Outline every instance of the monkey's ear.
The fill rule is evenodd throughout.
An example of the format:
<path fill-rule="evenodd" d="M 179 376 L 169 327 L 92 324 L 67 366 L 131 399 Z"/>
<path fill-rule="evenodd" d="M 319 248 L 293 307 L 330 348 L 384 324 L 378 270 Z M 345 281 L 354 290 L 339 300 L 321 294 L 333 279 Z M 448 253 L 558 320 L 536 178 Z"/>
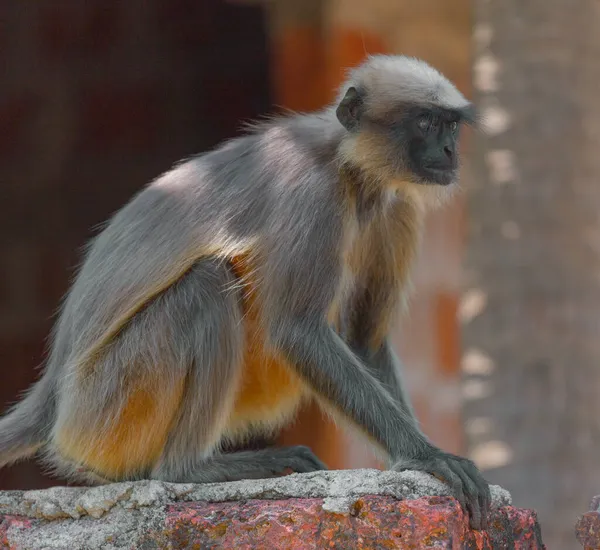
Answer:
<path fill-rule="evenodd" d="M 363 102 L 360 94 L 355 87 L 350 87 L 341 101 L 336 110 L 336 115 L 340 123 L 349 131 L 356 129 L 359 124 L 361 115 L 363 111 Z"/>

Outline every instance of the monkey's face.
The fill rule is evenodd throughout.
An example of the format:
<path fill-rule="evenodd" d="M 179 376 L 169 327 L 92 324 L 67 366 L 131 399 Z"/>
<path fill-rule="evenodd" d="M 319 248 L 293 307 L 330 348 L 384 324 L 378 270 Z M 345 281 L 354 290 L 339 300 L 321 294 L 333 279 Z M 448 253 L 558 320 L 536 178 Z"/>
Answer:
<path fill-rule="evenodd" d="M 435 103 L 431 104 L 407 103 L 401 101 L 382 104 L 376 102 L 366 105 L 360 93 L 354 88 L 350 88 L 337 109 L 337 117 L 353 138 L 354 147 L 346 157 L 366 170 L 375 174 L 379 179 L 409 182 L 414 184 L 448 186 L 457 181 L 459 162 L 458 144 L 460 127 L 465 123 L 471 124 L 475 115 L 472 105 L 464 103 L 454 108 Z"/>
<path fill-rule="evenodd" d="M 392 130 L 396 137 L 392 142 L 392 146 L 397 148 L 396 155 L 403 159 L 401 170 L 407 169 L 415 183 L 424 184 L 448 185 L 456 181 L 459 164 L 458 151 L 458 141 L 461 118 L 459 113 L 440 108 L 415 108 L 408 111 L 399 124 L 399 128 Z"/>
<path fill-rule="evenodd" d="M 459 112 L 437 107 L 410 107 L 387 117 L 379 118 L 363 116 L 360 127 L 356 134 L 354 158 L 367 171 L 378 174 L 383 180 L 403 181 L 419 185 L 449 186 L 458 180 L 459 158 L 458 141 L 462 120 Z"/>

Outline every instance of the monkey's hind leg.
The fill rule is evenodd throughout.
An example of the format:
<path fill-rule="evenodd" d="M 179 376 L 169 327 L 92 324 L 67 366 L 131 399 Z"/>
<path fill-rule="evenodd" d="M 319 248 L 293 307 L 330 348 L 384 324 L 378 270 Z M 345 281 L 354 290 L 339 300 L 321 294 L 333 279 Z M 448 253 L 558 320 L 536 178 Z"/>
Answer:
<path fill-rule="evenodd" d="M 189 284 L 189 296 L 205 296 L 200 310 L 202 318 L 198 319 L 193 329 L 196 335 L 196 356 L 190 366 L 185 390 L 179 412 L 161 457 L 151 473 L 151 478 L 174 482 L 218 482 L 257 478 L 267 478 L 282 474 L 288 469 L 297 472 L 308 472 L 327 468 L 306 446 L 297 446 L 220 454 L 218 449 L 228 425 L 237 392 L 244 359 L 244 336 L 242 294 L 234 288 L 238 281 L 228 266 L 222 264 L 216 265 L 211 263 L 211 269 L 217 269 L 216 276 L 210 289 L 205 279 L 190 279 Z M 218 403 L 223 404 L 219 414 L 206 414 Z"/>
<path fill-rule="evenodd" d="M 58 473 L 90 482 L 115 481 L 150 477 L 167 481 L 212 481 L 271 476 L 288 468 L 298 471 L 308 471 L 322 467 L 315 456 L 304 448 L 276 449 L 250 453 L 215 456 L 215 450 L 221 441 L 239 385 L 242 368 L 245 336 L 242 321 L 242 298 L 233 273 L 225 263 L 208 258 L 200 261 L 182 278 L 135 316 L 92 365 L 85 370 L 80 367 L 67 374 L 59 399 L 59 408 L 48 459 Z"/>
<path fill-rule="evenodd" d="M 160 463 L 164 466 L 173 460 L 184 469 L 216 445 L 238 384 L 244 343 L 239 291 L 231 290 L 236 281 L 225 264 L 206 258 L 198 262 L 180 279 L 133 317 L 124 328 L 102 351 L 93 363 L 68 367 L 58 399 L 58 409 L 48 459 L 58 473 L 79 479 L 95 478 L 114 481 L 147 477 Z"/>

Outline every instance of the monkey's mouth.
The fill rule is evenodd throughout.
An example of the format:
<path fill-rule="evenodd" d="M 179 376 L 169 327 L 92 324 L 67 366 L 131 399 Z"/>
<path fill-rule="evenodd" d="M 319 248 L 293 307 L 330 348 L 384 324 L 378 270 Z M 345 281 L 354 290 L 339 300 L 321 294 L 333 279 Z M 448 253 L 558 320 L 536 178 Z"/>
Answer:
<path fill-rule="evenodd" d="M 425 181 L 425 183 L 443 185 L 450 185 L 456 181 L 457 169 L 456 167 L 448 167 L 442 168 L 430 166 L 424 166 L 422 170 Z"/>

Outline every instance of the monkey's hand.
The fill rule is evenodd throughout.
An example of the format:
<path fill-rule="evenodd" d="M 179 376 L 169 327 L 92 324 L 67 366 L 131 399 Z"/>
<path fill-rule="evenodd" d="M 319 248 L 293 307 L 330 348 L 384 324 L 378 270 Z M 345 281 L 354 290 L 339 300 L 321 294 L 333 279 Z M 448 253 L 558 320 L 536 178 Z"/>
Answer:
<path fill-rule="evenodd" d="M 477 530 L 486 529 L 488 524 L 487 518 L 491 500 L 490 487 L 476 466 L 471 460 L 436 449 L 434 453 L 422 459 L 407 458 L 398 460 L 391 468 L 396 471 L 409 470 L 424 471 L 445 482 L 451 487 L 453 495 L 460 503 L 463 508 L 469 515 L 471 528 Z"/>

